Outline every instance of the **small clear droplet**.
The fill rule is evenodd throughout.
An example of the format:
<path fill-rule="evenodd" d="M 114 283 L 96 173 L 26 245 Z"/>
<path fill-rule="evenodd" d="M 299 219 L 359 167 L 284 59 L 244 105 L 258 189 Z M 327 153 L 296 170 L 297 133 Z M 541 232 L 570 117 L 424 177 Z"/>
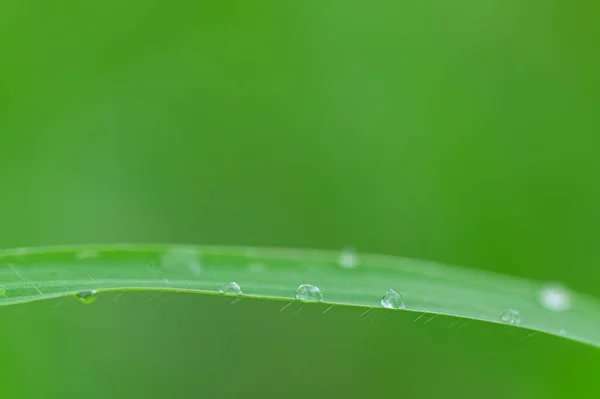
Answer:
<path fill-rule="evenodd" d="M 229 282 L 225 284 L 224 284 L 220 287 L 219 291 L 221 294 L 234 295 L 241 295 L 242 291 L 240 287 L 237 283 L 233 282 Z"/>
<path fill-rule="evenodd" d="M 511 324 L 519 324 L 521 320 L 520 315 L 518 311 L 514 309 L 507 309 L 501 313 L 501 320 L 506 323 Z"/>
<path fill-rule="evenodd" d="M 345 248 L 341 253 L 338 258 L 338 262 L 341 267 L 348 269 L 352 269 L 358 267 L 359 261 L 358 254 L 354 248 Z"/>
<path fill-rule="evenodd" d="M 557 312 L 569 310 L 571 307 L 571 297 L 567 289 L 561 285 L 554 283 L 555 284 L 550 284 L 544 287 L 540 290 L 539 297 L 540 303 L 547 309 L 551 311 L 557 311 Z"/>
<path fill-rule="evenodd" d="M 77 299 L 82 303 L 86 304 L 90 304 L 96 301 L 97 299 L 97 291 L 95 290 L 86 290 L 88 291 L 83 291 L 76 294 Z"/>
<path fill-rule="evenodd" d="M 564 337 L 565 336 L 567 335 L 567 330 L 563 329 L 560 329 L 559 331 L 559 335 Z"/>
<path fill-rule="evenodd" d="M 405 309 L 404 301 L 402 296 L 399 293 L 392 289 L 389 289 L 383 296 L 381 300 L 381 307 L 391 309 Z"/>
<path fill-rule="evenodd" d="M 295 296 L 297 300 L 308 301 L 322 301 L 323 297 L 322 293 L 319 288 L 313 285 L 309 284 L 302 284 L 297 288 Z"/>

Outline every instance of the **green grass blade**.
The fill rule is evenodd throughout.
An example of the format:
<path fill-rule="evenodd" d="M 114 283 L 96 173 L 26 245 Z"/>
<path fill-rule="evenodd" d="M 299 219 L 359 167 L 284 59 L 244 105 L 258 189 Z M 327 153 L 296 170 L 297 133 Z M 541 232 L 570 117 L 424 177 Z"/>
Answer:
<path fill-rule="evenodd" d="M 448 315 L 502 324 L 501 314 L 509 308 L 519 311 L 520 321 L 516 326 L 560 336 L 600 347 L 600 301 L 583 295 L 568 292 L 571 308 L 564 311 L 552 311 L 540 304 L 540 294 L 544 287 L 542 283 L 486 272 L 419 260 L 361 253 L 357 258 L 340 259 L 340 253 L 330 251 L 229 247 L 114 245 L 101 246 L 41 248 L 0 251 L 0 306 L 69 295 L 88 290 L 106 291 L 123 290 L 172 290 L 217 294 L 224 283 L 235 282 L 240 286 L 244 296 L 288 301 L 294 300 L 297 287 L 302 284 L 311 284 L 320 288 L 325 304 L 373 307 L 380 307 L 382 296 L 391 288 L 403 295 L 407 311 L 415 312 L 415 319 L 423 313 Z"/>

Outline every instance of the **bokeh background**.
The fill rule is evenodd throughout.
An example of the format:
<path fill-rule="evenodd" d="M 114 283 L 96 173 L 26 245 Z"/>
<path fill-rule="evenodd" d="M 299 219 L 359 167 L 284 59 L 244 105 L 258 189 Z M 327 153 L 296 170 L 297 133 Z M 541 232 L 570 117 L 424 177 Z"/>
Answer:
<path fill-rule="evenodd" d="M 0 247 L 117 242 L 149 242 L 331 248 L 354 247 L 361 251 L 410 256 L 565 284 L 581 292 L 599 296 L 600 176 L 599 52 L 600 3 L 584 1 L 374 1 L 202 1 L 106 0 L 102 2 L 3 0 L 0 7 Z M 3 360 L 0 388 L 1 397 L 168 397 L 349 397 L 393 395 L 411 397 L 599 397 L 593 372 L 600 364 L 600 355 L 595 348 L 518 330 L 475 323 L 449 328 L 455 320 L 439 317 L 429 324 L 413 323 L 411 315 L 376 312 L 366 319 L 359 310 L 339 309 L 315 317 L 312 310 L 280 312 L 277 304 L 248 300 L 230 308 L 227 300 L 193 295 L 158 296 L 130 292 L 116 300 L 107 294 L 90 307 L 66 300 L 0 308 L 0 354 Z"/>

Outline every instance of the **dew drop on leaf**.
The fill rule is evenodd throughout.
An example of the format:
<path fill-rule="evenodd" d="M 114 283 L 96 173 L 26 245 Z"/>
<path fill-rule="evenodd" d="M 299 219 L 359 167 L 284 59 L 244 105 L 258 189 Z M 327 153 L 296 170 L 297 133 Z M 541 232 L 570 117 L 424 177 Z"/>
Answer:
<path fill-rule="evenodd" d="M 393 289 L 389 289 L 383 296 L 381 300 L 381 307 L 385 308 L 394 309 L 405 309 L 404 301 L 401 295 Z"/>
<path fill-rule="evenodd" d="M 97 297 L 97 291 L 95 290 L 86 290 L 88 291 L 83 291 L 78 293 L 75 295 L 78 300 L 82 303 L 86 304 L 90 304 L 96 301 Z"/>
<path fill-rule="evenodd" d="M 241 295 L 242 293 L 241 287 L 236 283 L 234 282 L 229 282 L 224 284 L 220 287 L 219 291 L 221 294 L 234 295 Z"/>
<path fill-rule="evenodd" d="M 507 309 L 500 314 L 501 321 L 510 324 L 519 324 L 521 320 L 520 315 L 518 311 L 514 309 Z"/>
<path fill-rule="evenodd" d="M 309 284 L 302 284 L 297 288 L 295 296 L 297 300 L 310 301 L 316 301 L 318 302 L 323 300 L 323 296 L 321 290 L 317 287 L 313 285 Z"/>
<path fill-rule="evenodd" d="M 571 297 L 567 289 L 559 284 L 552 284 L 545 286 L 540 290 L 539 297 L 540 303 L 548 310 L 557 312 L 569 310 L 571 307 Z"/>
<path fill-rule="evenodd" d="M 359 263 L 359 259 L 355 249 L 353 248 L 344 248 L 338 258 L 338 262 L 341 267 L 348 269 L 352 269 L 358 267 Z"/>

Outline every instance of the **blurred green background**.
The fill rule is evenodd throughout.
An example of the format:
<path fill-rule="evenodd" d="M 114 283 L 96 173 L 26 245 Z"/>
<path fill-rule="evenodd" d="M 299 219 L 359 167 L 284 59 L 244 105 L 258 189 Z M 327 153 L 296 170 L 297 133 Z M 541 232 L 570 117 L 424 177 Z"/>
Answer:
<path fill-rule="evenodd" d="M 600 175 L 599 57 L 600 3 L 585 1 L 317 1 L 105 1 L 101 2 L 4 0 L 0 4 L 0 247 L 117 242 L 153 242 L 330 248 L 355 247 L 359 250 L 441 261 L 542 280 L 560 281 L 581 292 L 599 295 Z M 409 397 L 599 397 L 593 373 L 600 363 L 598 350 L 552 337 L 477 323 L 449 328 L 455 320 L 440 317 L 427 324 L 413 323 L 413 315 L 376 311 L 366 319 L 359 310 L 339 309 L 315 317 L 318 306 L 279 312 L 280 303 L 246 300 L 230 308 L 227 299 L 188 295 L 128 293 L 116 300 L 108 294 L 89 307 L 68 299 L 0 308 L 0 354 L 2 358 L 1 397 L 188 397 L 350 397 L 390 395 Z"/>

